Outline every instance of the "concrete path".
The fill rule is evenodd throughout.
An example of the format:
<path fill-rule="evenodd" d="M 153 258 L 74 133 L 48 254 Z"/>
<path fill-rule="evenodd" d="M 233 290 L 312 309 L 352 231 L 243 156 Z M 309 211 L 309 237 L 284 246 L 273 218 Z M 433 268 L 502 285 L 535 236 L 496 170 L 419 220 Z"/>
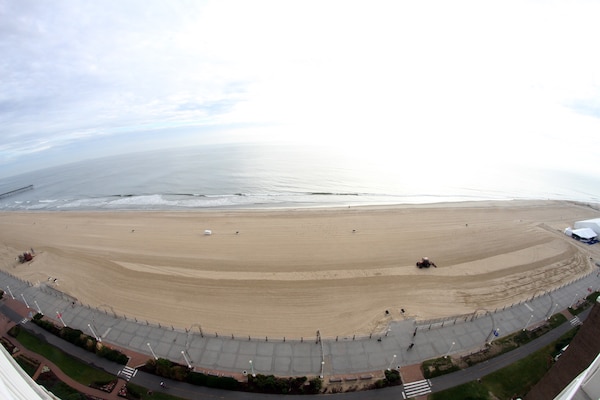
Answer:
<path fill-rule="evenodd" d="M 274 374 L 280 376 L 322 376 L 326 378 L 352 376 L 366 379 L 387 369 L 418 364 L 425 360 L 448 354 L 462 353 L 479 350 L 488 342 L 522 329 L 533 327 L 555 313 L 560 312 L 600 287 L 598 269 L 594 272 L 556 290 L 503 309 L 481 310 L 474 314 L 437 321 L 419 322 L 412 319 L 391 323 L 386 333 L 369 337 L 328 337 L 326 332 L 321 332 L 322 337 L 296 339 L 219 336 L 202 332 L 199 325 L 179 329 L 151 324 L 82 305 L 77 300 L 62 294 L 46 283 L 34 286 L 0 271 L 0 288 L 11 298 L 24 304 L 29 309 L 28 318 L 40 311 L 58 324 L 64 324 L 101 338 L 104 343 L 127 349 L 145 356 L 166 358 L 184 365 L 189 363 L 196 371 L 200 371 L 238 377 L 248 373 Z"/>

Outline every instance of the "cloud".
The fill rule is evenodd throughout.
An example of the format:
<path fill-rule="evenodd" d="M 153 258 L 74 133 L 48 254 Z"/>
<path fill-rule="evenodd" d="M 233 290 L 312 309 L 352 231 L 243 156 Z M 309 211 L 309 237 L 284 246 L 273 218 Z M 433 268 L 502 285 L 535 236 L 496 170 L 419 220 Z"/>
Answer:
<path fill-rule="evenodd" d="M 598 129 L 598 98 L 600 55 L 594 51 L 600 28 L 596 21 L 600 4 L 584 1 L 544 4 L 535 1 L 491 3 L 473 1 L 416 3 L 335 1 L 331 2 L 301 1 L 172 1 L 39 2 L 27 0 L 0 3 L 0 54 L 6 55 L 0 63 L 0 122 L 3 132 L 0 142 L 0 166 L 34 151 L 40 154 L 80 147 L 92 149 L 91 143 L 107 142 L 102 151 L 136 140 L 158 146 L 160 136 L 176 144 L 253 139 L 336 144 L 376 150 L 401 140 L 408 153 L 426 145 L 441 158 L 447 152 L 490 160 L 485 154 L 490 141 L 507 153 L 523 154 L 534 144 L 562 142 L 576 125 L 579 135 L 589 136 Z M 559 146 L 552 146 L 552 155 L 557 156 Z M 585 149 L 592 157 L 599 150 Z M 171 129 L 172 135 L 156 134 Z"/>

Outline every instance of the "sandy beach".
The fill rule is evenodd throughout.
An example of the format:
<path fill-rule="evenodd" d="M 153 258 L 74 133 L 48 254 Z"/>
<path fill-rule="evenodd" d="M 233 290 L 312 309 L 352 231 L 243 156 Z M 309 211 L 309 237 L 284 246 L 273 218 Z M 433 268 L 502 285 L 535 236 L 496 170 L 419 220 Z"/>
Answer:
<path fill-rule="evenodd" d="M 391 320 L 406 318 L 428 319 L 496 309 L 559 286 L 596 268 L 590 258 L 600 259 L 600 245 L 589 246 L 576 242 L 561 232 L 578 220 L 598 217 L 599 212 L 586 205 L 559 201 L 509 201 L 400 206 L 278 210 L 216 210 L 177 212 L 9 212 L 0 214 L 0 268 L 35 284 L 48 284 L 75 297 L 79 302 L 121 315 L 179 328 L 199 328 L 208 333 L 296 338 L 313 337 L 318 329 L 324 337 L 360 335 L 383 331 Z M 414 263 L 425 255 L 434 261 L 439 268 L 417 269 Z M 20 264 L 15 257 L 32 247 L 36 254 L 32 262 Z"/>

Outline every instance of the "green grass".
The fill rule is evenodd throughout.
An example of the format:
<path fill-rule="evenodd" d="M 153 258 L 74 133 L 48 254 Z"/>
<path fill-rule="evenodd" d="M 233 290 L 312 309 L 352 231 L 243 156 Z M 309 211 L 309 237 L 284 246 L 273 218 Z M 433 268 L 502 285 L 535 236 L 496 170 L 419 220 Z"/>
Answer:
<path fill-rule="evenodd" d="M 93 382 L 102 381 L 109 381 L 115 379 L 115 376 L 90 366 L 77 360 L 59 349 L 49 344 L 42 341 L 33 335 L 21 328 L 16 338 L 20 342 L 22 346 L 48 359 L 67 375 L 81 384 L 88 385 Z M 168 394 L 168 388 L 165 393 L 162 389 L 154 390 L 152 395 L 148 395 L 148 389 L 128 382 L 127 387 L 136 392 L 140 395 L 140 399 L 157 400 L 181 400 L 181 398 L 174 396 Z M 70 399 L 80 398 L 75 390 L 62 383 L 54 386 L 52 392 L 61 398 Z M 120 389 L 118 386 L 115 391 Z"/>
<path fill-rule="evenodd" d="M 147 395 L 148 389 L 128 382 L 127 386 L 130 392 L 135 392 L 139 394 L 141 400 L 182 400 L 181 398 L 174 396 L 168 394 L 168 389 L 165 390 L 160 388 L 153 390 L 151 395 Z M 119 387 L 114 390 L 120 389 Z"/>
<path fill-rule="evenodd" d="M 51 392 L 57 397 L 61 399 L 68 400 L 85 400 L 85 396 L 63 382 L 59 381 L 46 381 L 42 379 L 38 379 L 37 383 L 42 386 L 44 386 L 47 390 Z"/>
<path fill-rule="evenodd" d="M 75 359 L 57 348 L 41 341 L 36 337 L 23 329 L 22 328 L 17 336 L 17 340 L 26 348 L 48 359 L 67 375 L 76 381 L 85 385 L 88 385 L 96 381 L 108 381 L 116 377 L 103 371 L 92 367 Z"/>
<path fill-rule="evenodd" d="M 529 356 L 518 361 L 502 369 L 488 375 L 483 378 L 480 383 L 476 382 L 472 382 L 444 391 L 435 393 L 430 396 L 431 400 L 454 399 L 487 400 L 492 398 L 503 399 L 509 399 L 515 396 L 524 396 L 546 373 L 552 365 L 552 358 L 556 351 L 556 347 L 570 341 L 576 333 L 577 328 L 571 330 L 554 342 L 535 352 Z"/>
<path fill-rule="evenodd" d="M 471 382 L 440 392 L 429 395 L 428 399 L 431 400 L 490 400 L 491 397 L 485 385 L 477 382 Z"/>
<path fill-rule="evenodd" d="M 23 370 L 31 377 L 33 377 L 39 366 L 39 364 L 35 364 L 25 357 L 21 356 L 16 356 L 15 359 L 16 361 Z"/>
<path fill-rule="evenodd" d="M 507 399 L 511 398 L 515 395 L 523 396 L 543 377 L 552 365 L 552 353 L 554 350 L 554 345 L 552 344 L 536 352 L 529 356 L 487 376 L 482 379 L 483 385 L 498 398 L 503 399 Z"/>
<path fill-rule="evenodd" d="M 567 318 L 561 313 L 556 314 L 552 315 L 549 321 L 550 329 L 554 329 L 561 325 L 565 322 L 567 322 Z"/>
<path fill-rule="evenodd" d="M 446 374 L 457 371 L 461 368 L 453 364 L 451 357 L 439 357 L 439 358 L 423 361 L 421 368 L 425 378 L 428 379 Z"/>

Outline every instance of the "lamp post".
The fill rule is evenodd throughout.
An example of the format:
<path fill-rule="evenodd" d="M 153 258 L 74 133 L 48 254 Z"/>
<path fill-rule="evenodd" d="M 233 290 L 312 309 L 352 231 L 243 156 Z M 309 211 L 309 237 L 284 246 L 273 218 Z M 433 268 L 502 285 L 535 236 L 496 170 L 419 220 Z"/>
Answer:
<path fill-rule="evenodd" d="M 577 298 L 578 294 L 576 293 L 571 303 L 568 308 L 571 308 L 575 302 L 576 298 Z"/>
<path fill-rule="evenodd" d="M 256 377 L 256 374 L 254 372 L 253 361 L 251 360 L 249 360 L 249 363 L 251 368 L 251 372 L 253 377 Z"/>
<path fill-rule="evenodd" d="M 188 359 L 186 355 L 184 350 L 182 350 L 181 353 L 183 355 L 184 359 L 185 360 L 187 364 L 190 369 L 192 368 L 191 363 Z"/>
<path fill-rule="evenodd" d="M 62 323 L 65 328 L 67 326 L 62 317 L 62 314 L 58 311 L 56 311 L 56 314 L 59 319 Z"/>
<path fill-rule="evenodd" d="M 558 306 L 558 304 L 555 304 L 554 307 L 551 312 L 549 316 L 548 315 L 548 319 L 553 315 L 555 311 Z"/>
<path fill-rule="evenodd" d="M 149 348 L 152 354 L 156 361 L 157 359 L 158 361 L 158 358 L 154 352 L 149 342 L 148 341 L 147 345 Z"/>
<path fill-rule="evenodd" d="M 529 325 L 531 321 L 534 316 L 533 314 L 532 314 L 526 324 L 523 329 L 523 331 L 525 331 Z"/>
<path fill-rule="evenodd" d="M 9 286 L 7 285 L 8 292 L 9 292 L 12 298 L 12 299 L 16 299 L 15 298 Z"/>
<path fill-rule="evenodd" d="M 324 364 L 325 364 L 324 360 L 322 361 L 321 362 L 321 369 L 320 378 L 323 379 L 324 373 Z"/>
<path fill-rule="evenodd" d="M 393 356 L 393 358 L 389 365 L 387 369 L 389 372 L 391 369 L 392 365 L 394 362 L 397 356 L 395 353 Z"/>
<path fill-rule="evenodd" d="M 101 338 L 96 334 L 91 325 L 92 324 L 88 324 L 88 326 L 93 335 L 98 342 L 102 342 Z"/>
<path fill-rule="evenodd" d="M 42 312 L 40 307 L 36 300 L 34 300 L 34 302 L 39 313 L 39 314 L 43 315 L 43 312 Z"/>
<path fill-rule="evenodd" d="M 444 357 L 445 358 L 449 357 L 448 356 L 455 344 L 455 342 L 452 342 L 452 343 L 449 349 Z"/>
<path fill-rule="evenodd" d="M 21 296 L 23 300 L 23 301 L 27 307 L 28 308 L 30 308 L 29 304 L 27 303 L 26 299 L 25 299 L 23 294 L 21 294 Z"/>

